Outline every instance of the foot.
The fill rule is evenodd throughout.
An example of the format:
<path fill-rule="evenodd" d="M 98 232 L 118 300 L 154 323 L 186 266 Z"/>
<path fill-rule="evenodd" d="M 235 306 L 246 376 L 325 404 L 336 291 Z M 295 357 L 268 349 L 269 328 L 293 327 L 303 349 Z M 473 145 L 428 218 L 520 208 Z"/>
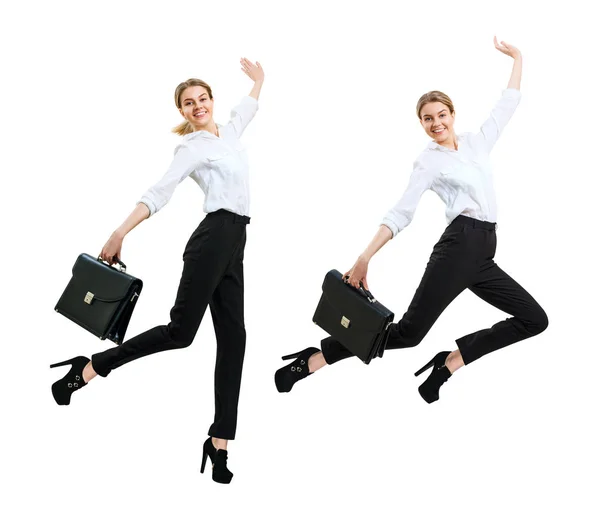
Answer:
<path fill-rule="evenodd" d="M 446 365 L 446 360 L 451 353 L 448 351 L 444 351 L 437 354 L 431 361 L 418 371 L 415 374 L 415 376 L 419 375 L 429 368 L 433 367 L 432 371 L 424 383 L 421 384 L 418 389 L 420 396 L 428 403 L 436 402 L 439 398 L 439 389 L 449 378 L 452 374 Z"/>
<path fill-rule="evenodd" d="M 71 366 L 70 370 L 64 377 L 57 381 L 52 386 L 52 394 L 57 404 L 62 405 L 69 405 L 72 394 L 76 391 L 82 388 L 87 384 L 82 375 L 85 366 L 90 360 L 84 356 L 79 356 L 66 361 L 51 365 L 51 368 L 69 365 Z"/>
<path fill-rule="evenodd" d="M 233 474 L 227 467 L 228 450 L 224 449 L 217 449 L 215 446 L 215 439 L 217 442 L 221 441 L 228 442 L 222 439 L 217 439 L 209 437 L 205 442 L 203 446 L 203 458 L 200 472 L 203 474 L 207 457 L 210 457 L 212 465 L 212 475 L 213 481 L 220 483 L 227 484 L 231 481 Z"/>
<path fill-rule="evenodd" d="M 275 384 L 279 392 L 290 392 L 295 383 L 311 375 L 315 371 L 310 369 L 310 359 L 314 354 L 315 358 L 312 363 L 313 369 L 320 368 L 318 354 L 322 352 L 318 348 L 311 347 L 297 353 L 285 356 L 282 359 L 296 358 L 295 361 L 276 371 L 275 376 Z"/>

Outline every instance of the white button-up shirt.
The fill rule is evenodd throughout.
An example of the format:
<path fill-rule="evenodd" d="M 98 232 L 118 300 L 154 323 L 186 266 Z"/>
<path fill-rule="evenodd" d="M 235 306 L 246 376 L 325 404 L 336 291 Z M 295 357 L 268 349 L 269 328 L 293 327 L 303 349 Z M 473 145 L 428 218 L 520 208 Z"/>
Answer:
<path fill-rule="evenodd" d="M 522 93 L 516 89 L 510 88 L 503 91 L 502 96 L 477 134 L 465 133 L 457 136 L 458 142 L 458 150 L 452 150 L 431 141 L 414 163 L 408 187 L 399 201 L 385 216 L 382 223 L 390 228 L 394 237 L 410 223 L 422 194 L 429 189 L 436 193 L 446 205 L 446 216 L 448 224 L 456 217 L 461 214 L 483 221 L 496 222 L 497 211 L 490 164 L 489 154 L 519 103 Z"/>
<path fill-rule="evenodd" d="M 258 101 L 252 97 L 247 96 L 232 110 L 230 121 L 224 126 L 218 125 L 220 138 L 207 131 L 197 131 L 183 136 L 182 141 L 176 148 L 174 158 L 166 173 L 159 182 L 145 192 L 139 201 L 148 207 L 151 215 L 166 205 L 178 184 L 189 176 L 199 185 L 205 195 L 203 210 L 208 213 L 223 209 L 245 216 L 249 216 L 249 181 L 247 157 L 239 138 L 258 110 Z"/>

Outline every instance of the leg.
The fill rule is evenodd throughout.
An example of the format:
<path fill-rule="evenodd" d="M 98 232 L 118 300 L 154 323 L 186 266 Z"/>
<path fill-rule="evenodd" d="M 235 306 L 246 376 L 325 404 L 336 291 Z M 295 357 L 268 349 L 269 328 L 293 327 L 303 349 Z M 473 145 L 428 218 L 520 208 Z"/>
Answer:
<path fill-rule="evenodd" d="M 244 321 L 243 247 L 245 242 L 245 234 L 228 270 L 215 290 L 210 303 L 210 308 L 215 330 L 217 345 L 217 350 L 214 382 L 215 396 L 215 416 L 214 421 L 209 430 L 209 435 L 214 438 L 213 442 L 215 446 L 221 449 L 226 449 L 226 441 L 217 441 L 216 439 L 234 439 L 236 430 L 238 404 L 245 348 L 246 336 Z"/>
<path fill-rule="evenodd" d="M 497 308 L 513 316 L 494 325 L 488 329 L 481 330 L 456 340 L 465 365 L 470 363 L 484 355 L 514 343 L 541 333 L 547 328 L 548 320 L 546 313 L 529 293 L 500 268 L 492 259 L 484 267 L 477 280 L 470 288 L 473 293 Z"/>
<path fill-rule="evenodd" d="M 216 285 L 225 268 L 222 257 L 229 245 L 222 235 L 209 225 L 203 222 L 190 238 L 184 254 L 184 267 L 174 306 L 170 313 L 171 320 L 169 324 L 153 328 L 125 342 L 121 345 L 93 355 L 91 361 L 94 371 L 101 376 L 107 376 L 111 370 L 141 357 L 167 350 L 187 347 L 192 343 Z"/>

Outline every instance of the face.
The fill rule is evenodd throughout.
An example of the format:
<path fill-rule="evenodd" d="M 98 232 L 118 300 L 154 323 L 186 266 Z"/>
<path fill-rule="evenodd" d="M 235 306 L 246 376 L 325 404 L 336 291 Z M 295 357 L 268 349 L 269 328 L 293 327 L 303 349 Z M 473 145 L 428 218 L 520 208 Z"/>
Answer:
<path fill-rule="evenodd" d="M 195 131 L 206 130 L 212 125 L 213 107 L 213 100 L 211 100 L 206 89 L 200 86 L 190 86 L 183 91 L 180 96 L 181 107 L 179 110 L 182 116 L 194 127 Z"/>
<path fill-rule="evenodd" d="M 424 105 L 421 110 L 421 117 L 420 121 L 427 134 L 439 144 L 453 138 L 454 132 L 453 126 L 454 124 L 454 115 L 450 113 L 449 107 L 440 102 L 432 102 Z"/>

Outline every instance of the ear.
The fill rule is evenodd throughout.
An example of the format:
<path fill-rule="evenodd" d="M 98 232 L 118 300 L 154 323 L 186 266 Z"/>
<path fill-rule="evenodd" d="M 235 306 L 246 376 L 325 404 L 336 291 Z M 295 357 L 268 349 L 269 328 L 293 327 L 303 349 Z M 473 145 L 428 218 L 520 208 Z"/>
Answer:
<path fill-rule="evenodd" d="M 185 118 L 185 116 L 183 110 L 180 108 L 178 109 L 181 115 L 181 116 Z"/>

